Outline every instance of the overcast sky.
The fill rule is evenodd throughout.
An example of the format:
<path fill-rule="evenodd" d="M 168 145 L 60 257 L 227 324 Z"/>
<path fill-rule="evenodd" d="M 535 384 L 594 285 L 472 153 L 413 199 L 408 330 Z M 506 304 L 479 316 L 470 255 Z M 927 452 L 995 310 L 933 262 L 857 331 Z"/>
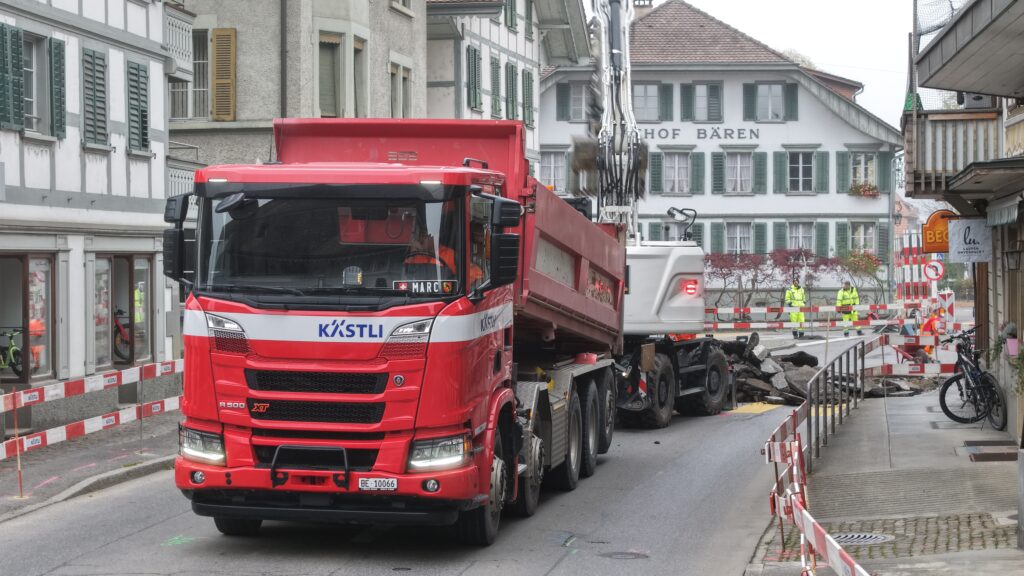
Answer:
<path fill-rule="evenodd" d="M 686 0 L 691 4 L 779 51 L 795 50 L 805 55 L 821 70 L 859 81 L 866 86 L 856 101 L 870 111 L 898 129 L 906 89 L 908 36 L 912 23 L 912 0 Z"/>

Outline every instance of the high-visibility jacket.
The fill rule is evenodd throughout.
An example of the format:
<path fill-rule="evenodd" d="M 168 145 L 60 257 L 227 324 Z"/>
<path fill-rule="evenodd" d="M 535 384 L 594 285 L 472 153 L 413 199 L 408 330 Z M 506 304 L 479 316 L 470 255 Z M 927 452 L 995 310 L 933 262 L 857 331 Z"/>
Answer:
<path fill-rule="evenodd" d="M 840 289 L 837 294 L 836 305 L 840 306 L 859 305 L 859 296 L 856 287 L 852 287 L 848 290 L 844 289 Z"/>
<path fill-rule="evenodd" d="M 140 324 L 145 322 L 145 309 L 146 303 L 145 294 L 138 288 L 134 288 L 134 307 L 135 323 Z"/>
<path fill-rule="evenodd" d="M 438 250 L 439 254 L 437 258 L 423 254 L 417 254 L 406 259 L 405 264 L 409 265 L 418 264 L 435 265 L 442 264 L 448 268 L 452 273 L 457 272 L 455 251 L 451 248 L 445 245 L 440 245 Z M 471 262 L 468 271 L 468 281 L 471 286 L 483 278 L 483 273 L 482 268 Z"/>
<path fill-rule="evenodd" d="M 785 292 L 785 304 L 788 306 L 794 306 L 801 307 L 806 305 L 806 293 L 805 289 L 801 287 L 792 286 Z"/>

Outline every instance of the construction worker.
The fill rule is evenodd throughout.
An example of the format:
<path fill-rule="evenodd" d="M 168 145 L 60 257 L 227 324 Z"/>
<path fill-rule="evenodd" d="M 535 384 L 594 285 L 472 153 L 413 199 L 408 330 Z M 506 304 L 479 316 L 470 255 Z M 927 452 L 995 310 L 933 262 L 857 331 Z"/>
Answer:
<path fill-rule="evenodd" d="M 922 325 L 920 331 L 920 336 L 934 336 L 940 333 L 939 310 L 932 310 L 928 318 Z M 933 353 L 934 347 L 930 345 L 926 345 L 924 349 L 929 356 Z"/>
<path fill-rule="evenodd" d="M 801 287 L 798 279 L 794 279 L 790 287 L 785 294 L 785 306 L 790 307 L 802 307 L 806 306 L 806 291 Z M 790 323 L 803 323 L 805 320 L 804 312 L 799 311 L 797 312 L 790 312 Z M 793 329 L 793 335 L 794 339 L 803 337 L 804 333 L 802 329 Z"/>
<path fill-rule="evenodd" d="M 836 305 L 842 307 L 859 305 L 859 296 L 855 287 L 852 287 L 851 282 L 847 280 L 843 282 L 843 287 L 837 292 Z M 842 317 L 844 322 L 858 321 L 858 312 L 851 309 L 842 310 Z M 844 329 L 844 337 L 849 337 L 849 328 L 847 325 Z M 857 335 L 863 335 L 863 331 L 858 326 Z"/>

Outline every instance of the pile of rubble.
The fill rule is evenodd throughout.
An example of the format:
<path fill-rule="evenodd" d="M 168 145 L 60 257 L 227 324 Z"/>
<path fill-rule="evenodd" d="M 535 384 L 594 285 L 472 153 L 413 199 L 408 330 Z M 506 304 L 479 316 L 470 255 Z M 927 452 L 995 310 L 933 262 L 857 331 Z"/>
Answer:
<path fill-rule="evenodd" d="M 722 349 L 729 358 L 735 378 L 737 402 L 763 402 L 798 405 L 807 399 L 809 393 L 808 386 L 819 372 L 817 357 L 802 351 L 775 357 L 763 346 L 759 344 L 757 335 L 753 334 L 746 341 L 722 342 Z M 841 375 L 834 379 L 827 374 L 822 383 L 819 403 L 831 402 L 836 403 L 852 395 L 857 384 L 855 378 L 847 378 Z"/>
<path fill-rule="evenodd" d="M 920 377 L 908 378 L 875 377 L 866 379 L 864 396 L 877 398 L 886 397 L 903 397 L 914 396 L 938 388 L 942 382 L 942 377 Z"/>

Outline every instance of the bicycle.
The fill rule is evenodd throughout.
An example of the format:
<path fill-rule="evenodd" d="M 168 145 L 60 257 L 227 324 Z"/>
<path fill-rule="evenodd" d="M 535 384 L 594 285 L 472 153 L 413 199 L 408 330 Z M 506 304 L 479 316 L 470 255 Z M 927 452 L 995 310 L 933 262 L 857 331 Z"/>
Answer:
<path fill-rule="evenodd" d="M 996 378 L 990 373 L 980 368 L 981 351 L 975 349 L 971 337 L 977 328 L 972 328 L 941 340 L 943 344 L 956 342 L 957 360 L 954 375 L 947 379 L 940 388 L 939 399 L 940 406 L 944 414 L 955 422 L 966 424 L 975 423 L 987 418 L 995 430 L 1004 430 L 1007 425 L 1007 405 L 1005 396 Z"/>
<path fill-rule="evenodd" d="M 21 351 L 15 343 L 14 338 L 24 331 L 20 329 L 16 329 L 8 332 L 0 333 L 0 337 L 6 337 L 8 344 L 5 346 L 0 346 L 0 370 L 6 368 L 10 368 L 14 375 L 20 378 L 22 375 L 22 362 Z"/>
<path fill-rule="evenodd" d="M 126 362 L 129 361 L 131 352 L 131 338 L 127 328 L 128 322 L 128 318 L 127 313 L 120 309 L 117 309 L 113 321 L 113 352 L 119 359 Z"/>

